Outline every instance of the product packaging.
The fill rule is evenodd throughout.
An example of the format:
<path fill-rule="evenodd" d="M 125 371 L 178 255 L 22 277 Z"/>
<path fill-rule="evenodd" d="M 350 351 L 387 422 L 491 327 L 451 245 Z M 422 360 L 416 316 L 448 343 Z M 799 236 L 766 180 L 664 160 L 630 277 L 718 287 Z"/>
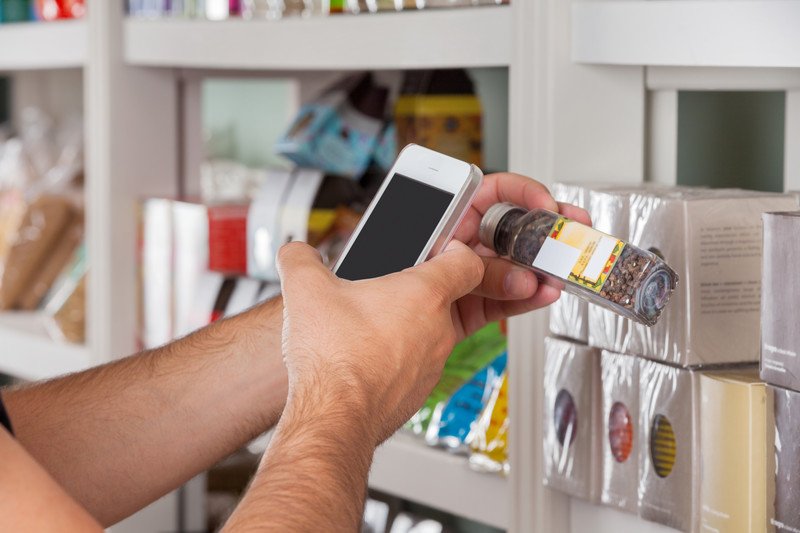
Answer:
<path fill-rule="evenodd" d="M 584 343 L 588 343 L 588 302 L 573 294 L 563 293 L 559 299 L 549 307 L 549 326 L 551 333 L 576 340 Z M 588 199 L 590 190 L 588 185 L 561 183 L 555 183 L 551 188 L 552 196 L 558 201 L 574 205 L 586 209 L 588 208 Z"/>
<path fill-rule="evenodd" d="M 757 362 L 759 354 L 762 212 L 795 209 L 798 205 L 792 196 L 746 191 L 705 191 L 642 192 L 631 195 L 630 240 L 641 248 L 651 250 L 670 264 L 682 279 L 658 325 L 649 328 L 634 324 L 631 329 L 630 352 L 681 366 L 698 366 L 715 364 Z"/>
<path fill-rule="evenodd" d="M 599 463 L 601 440 L 600 403 L 600 356 L 596 349 L 569 341 L 550 337 L 545 340 L 543 436 L 544 485 L 588 501 L 597 501 L 599 494 Z"/>
<path fill-rule="evenodd" d="M 31 14 L 31 0 L 0 0 L 0 23 L 4 23 L 21 22 L 30 20 Z"/>
<path fill-rule="evenodd" d="M 86 335 L 86 318 L 85 289 L 87 272 L 86 251 L 82 245 L 76 252 L 71 265 L 53 286 L 47 297 L 44 306 L 44 315 L 50 318 L 46 325 L 52 336 L 58 340 L 81 344 L 85 343 Z"/>
<path fill-rule="evenodd" d="M 232 276 L 247 274 L 247 221 L 249 208 L 249 204 L 208 205 L 209 266 L 210 270 Z"/>
<path fill-rule="evenodd" d="M 140 207 L 140 277 L 141 291 L 140 344 L 143 349 L 152 349 L 173 340 L 172 298 L 173 294 L 173 271 L 172 252 L 173 248 L 172 209 L 172 201 L 167 199 L 154 198 L 143 201 Z"/>
<path fill-rule="evenodd" d="M 456 391 L 451 398 L 444 402 L 440 402 L 435 408 L 426 432 L 426 442 L 432 446 L 440 446 L 454 452 L 467 453 L 469 442 L 473 436 L 475 423 L 488 401 L 490 396 L 506 369 L 507 354 L 504 352 L 476 374 Z"/>
<path fill-rule="evenodd" d="M 759 380 L 757 371 L 754 367 L 748 370 L 715 372 L 699 375 L 700 406 L 699 413 L 700 460 L 698 465 L 700 525 L 701 531 L 723 531 L 733 533 L 755 533 L 769 530 L 773 510 L 775 465 L 773 447 L 774 429 L 772 392 L 767 385 Z"/>
<path fill-rule="evenodd" d="M 487 365 L 506 350 L 506 337 L 501 333 L 498 323 L 491 323 L 456 345 L 446 363 L 439 382 L 435 387 L 421 409 L 413 416 L 407 425 L 415 434 L 422 435 L 426 432 L 435 408 L 441 402 L 447 401 L 458 389 L 475 375 L 479 370 Z"/>
<path fill-rule="evenodd" d="M 348 78 L 332 87 L 316 100 L 303 106 L 287 132 L 275 145 L 276 152 L 285 156 L 300 166 L 318 169 L 331 174 L 358 179 L 364 174 L 371 160 L 381 130 L 388 97 L 388 90 L 373 83 L 371 74 Z"/>
<path fill-rule="evenodd" d="M 797 274 L 797 269 L 800 264 L 800 245 L 797 241 L 797 237 L 800 233 L 800 212 L 767 213 L 763 214 L 763 266 L 761 291 L 761 377 L 767 382 L 794 390 L 800 390 L 800 362 L 797 357 L 800 352 L 800 331 L 797 318 L 797 306 L 800 301 L 800 281 Z"/>
<path fill-rule="evenodd" d="M 38 20 L 49 21 L 60 19 L 65 19 L 82 18 L 85 13 L 85 0 L 34 0 L 33 2 L 35 15 Z"/>
<path fill-rule="evenodd" d="M 664 261 L 654 254 L 545 209 L 526 210 L 508 203 L 500 203 L 489 208 L 481 221 L 479 233 L 482 244 L 517 263 L 532 269 L 548 283 L 645 325 L 652 326 L 657 322 L 678 281 L 678 276 Z"/>
<path fill-rule="evenodd" d="M 603 504 L 635 514 L 638 512 L 638 486 L 639 480 L 638 459 L 640 442 L 639 437 L 639 361 L 636 357 L 614 353 L 604 350 L 601 355 L 601 380 L 602 392 L 601 413 L 602 431 L 600 436 L 602 443 L 601 480 L 600 499 Z"/>
<path fill-rule="evenodd" d="M 694 416 L 695 409 L 694 388 L 694 376 L 692 371 L 662 364 L 654 361 L 640 360 L 640 378 L 639 457 L 639 515 L 646 520 L 657 522 L 682 531 L 691 531 L 696 516 L 694 474 L 697 467 L 694 452 L 697 447 Z"/>
<path fill-rule="evenodd" d="M 469 464 L 472 469 L 482 472 L 508 475 L 510 467 L 508 460 L 508 435 L 510 421 L 508 411 L 508 372 L 506 371 L 494 391 L 475 426 L 474 436 L 471 440 L 471 452 Z"/>
<path fill-rule="evenodd" d="M 776 532 L 783 533 L 795 533 L 800 530 L 800 490 L 797 483 L 800 478 L 800 412 L 800 393 L 777 387 L 771 387 L 774 397 L 774 414 L 775 422 L 774 445 L 775 472 L 774 515 L 772 522 Z"/>
<path fill-rule="evenodd" d="M 172 218 L 171 227 L 172 234 L 171 245 L 172 266 L 169 270 L 174 274 L 170 285 L 172 289 L 172 336 L 179 339 L 197 328 L 191 326 L 190 319 L 195 303 L 195 297 L 201 277 L 209 270 L 209 227 L 207 205 L 185 201 L 171 201 Z"/>
<path fill-rule="evenodd" d="M 416 143 L 481 167 L 482 161 L 482 111 L 480 101 L 474 93 L 473 84 L 465 70 L 408 71 L 395 107 L 398 146 L 404 146 L 410 143 Z"/>

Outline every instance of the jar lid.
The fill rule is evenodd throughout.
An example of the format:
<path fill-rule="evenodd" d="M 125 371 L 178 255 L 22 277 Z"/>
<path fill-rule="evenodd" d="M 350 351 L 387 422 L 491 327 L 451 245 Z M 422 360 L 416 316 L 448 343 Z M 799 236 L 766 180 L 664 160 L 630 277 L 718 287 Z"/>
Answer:
<path fill-rule="evenodd" d="M 481 220 L 479 228 L 479 234 L 480 242 L 488 248 L 495 250 L 495 234 L 498 226 L 503 217 L 509 212 L 513 210 L 519 210 L 522 208 L 510 203 L 498 203 L 491 206 L 486 212 Z"/>

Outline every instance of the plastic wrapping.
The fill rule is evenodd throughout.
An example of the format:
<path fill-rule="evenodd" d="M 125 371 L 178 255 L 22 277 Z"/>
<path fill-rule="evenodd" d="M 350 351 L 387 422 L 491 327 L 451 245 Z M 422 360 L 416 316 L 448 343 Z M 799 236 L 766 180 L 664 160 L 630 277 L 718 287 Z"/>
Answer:
<path fill-rule="evenodd" d="M 800 390 L 800 362 L 797 357 L 800 352 L 800 330 L 797 326 L 797 306 L 800 301 L 800 281 L 797 275 L 797 270 L 800 263 L 800 244 L 796 238 L 800 233 L 800 211 L 779 213 L 764 213 L 763 218 L 764 229 L 761 316 L 761 376 L 765 381 L 794 390 Z"/>
<path fill-rule="evenodd" d="M 601 376 L 602 396 L 601 409 L 602 433 L 601 491 L 600 499 L 603 504 L 635 514 L 638 510 L 638 491 L 639 473 L 638 469 L 639 425 L 639 361 L 636 357 L 603 351 L 601 355 Z"/>
<path fill-rule="evenodd" d="M 86 315 L 85 294 L 86 276 L 88 270 L 85 247 L 81 246 L 76 252 L 70 266 L 54 284 L 46 299 L 44 306 L 44 314 L 51 318 L 46 324 L 53 337 L 75 343 L 84 343 L 86 335 Z"/>
<path fill-rule="evenodd" d="M 421 435 L 426 432 L 436 406 L 441 402 L 445 402 L 464 384 L 469 380 L 482 368 L 491 362 L 506 349 L 506 339 L 497 323 L 491 323 L 456 345 L 445 365 L 439 382 L 435 387 L 421 409 L 413 416 L 407 425 L 415 434 Z"/>
<path fill-rule="evenodd" d="M 793 196 L 730 190 L 700 190 L 638 193 L 631 196 L 630 240 L 641 248 L 652 250 L 664 258 L 677 271 L 682 280 L 658 324 L 650 328 L 636 324 L 632 326 L 628 352 L 682 366 L 697 366 L 713 364 L 757 362 L 759 350 L 761 261 L 761 214 L 766 211 L 795 209 L 797 204 Z"/>
<path fill-rule="evenodd" d="M 664 261 L 654 254 L 544 209 L 525 210 L 510 204 L 496 204 L 488 209 L 481 222 L 479 233 L 482 244 L 517 263 L 533 270 L 548 283 L 648 326 L 656 323 L 678 281 L 677 275 Z"/>
<path fill-rule="evenodd" d="M 507 354 L 504 352 L 472 377 L 468 382 L 463 385 L 445 402 L 440 402 L 434 409 L 431 421 L 426 432 L 426 442 L 430 445 L 443 447 L 454 452 L 467 453 L 469 441 L 474 437 L 474 427 L 477 420 L 506 368 Z"/>
<path fill-rule="evenodd" d="M 475 426 L 474 436 L 471 440 L 471 452 L 469 464 L 472 469 L 483 472 L 507 475 L 510 469 L 508 458 L 508 435 L 510 423 L 508 408 L 508 373 L 507 371 L 497 385 Z"/>
<path fill-rule="evenodd" d="M 775 531 L 794 533 L 800 530 L 800 489 L 797 484 L 800 477 L 800 421 L 800 393 L 776 387 L 771 387 L 774 395 L 774 411 L 775 425 L 774 442 L 775 478 L 774 517 L 771 522 L 775 527 Z"/>
<path fill-rule="evenodd" d="M 543 434 L 543 456 L 544 484 L 550 487 L 589 501 L 597 501 L 599 494 L 599 462 L 601 441 L 600 402 L 600 357 L 596 349 L 561 339 L 547 338 L 545 342 Z"/>
<path fill-rule="evenodd" d="M 639 513 L 642 518 L 669 526 L 682 531 L 691 531 L 696 513 L 693 481 L 696 464 L 694 454 L 696 447 L 694 424 L 695 401 L 692 371 L 641 359 L 640 368 L 639 467 Z"/>
<path fill-rule="evenodd" d="M 773 508 L 775 468 L 773 446 L 774 430 L 772 392 L 767 385 L 759 381 L 757 370 L 753 367 L 747 370 L 716 372 L 699 375 L 699 433 L 700 441 L 698 466 L 700 526 L 701 531 L 721 531 L 733 533 L 755 533 L 768 531 Z"/>

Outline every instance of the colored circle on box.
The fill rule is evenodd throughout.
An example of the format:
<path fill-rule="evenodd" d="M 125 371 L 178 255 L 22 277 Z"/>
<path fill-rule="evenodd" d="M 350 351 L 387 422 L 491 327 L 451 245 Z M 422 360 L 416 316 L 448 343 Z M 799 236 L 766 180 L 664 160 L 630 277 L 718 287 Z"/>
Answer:
<path fill-rule="evenodd" d="M 633 422 L 629 412 L 624 403 L 620 402 L 614 402 L 609 413 L 608 426 L 608 435 L 611 452 L 616 461 L 623 464 L 630 456 L 633 446 Z"/>
<path fill-rule="evenodd" d="M 571 394 L 566 389 L 561 389 L 556 397 L 554 408 L 554 424 L 558 441 L 563 446 L 569 446 L 574 442 L 577 430 L 577 412 L 574 400 Z"/>
<path fill-rule="evenodd" d="M 660 477 L 665 478 L 670 475 L 675 464 L 677 452 L 676 439 L 672 425 L 668 419 L 664 416 L 659 414 L 654 417 L 651 429 L 650 438 L 650 449 L 651 457 L 656 474 Z"/>

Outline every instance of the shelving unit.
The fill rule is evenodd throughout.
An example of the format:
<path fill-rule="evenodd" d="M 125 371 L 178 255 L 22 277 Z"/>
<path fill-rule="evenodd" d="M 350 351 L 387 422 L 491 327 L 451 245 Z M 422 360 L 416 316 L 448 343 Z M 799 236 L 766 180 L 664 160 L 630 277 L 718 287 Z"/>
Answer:
<path fill-rule="evenodd" d="M 28 380 L 48 379 L 60 375 L 83 370 L 91 366 L 92 358 L 89 350 L 85 346 L 52 340 L 47 325 L 48 318 L 39 313 L 26 313 L 8 312 L 0 314 L 0 336 L 3 346 L 3 354 L 0 358 L 0 372 Z"/>
<path fill-rule="evenodd" d="M 337 16 L 303 19 L 298 18 L 275 21 L 255 21 L 233 20 L 221 22 L 171 19 L 156 20 L 132 19 L 125 22 L 125 59 L 131 65 L 191 68 L 259 70 L 345 70 L 508 66 L 511 59 L 510 33 L 512 10 L 505 6 L 436 11 L 350 16 Z M 337 46 L 344 35 L 358 37 L 347 47 Z"/>
<path fill-rule="evenodd" d="M 376 489 L 502 529 L 508 528 L 510 510 L 509 485 L 506 479 L 500 476 L 475 472 L 468 467 L 466 457 L 453 455 L 445 451 L 427 447 L 421 440 L 400 432 L 379 448 L 376 454 L 370 477 L 370 486 Z"/>
<path fill-rule="evenodd" d="M 26 23 L 4 24 L 0 30 L 0 71 L 54 69 L 83 67 L 87 53 L 87 22 L 82 20 L 45 23 Z"/>

